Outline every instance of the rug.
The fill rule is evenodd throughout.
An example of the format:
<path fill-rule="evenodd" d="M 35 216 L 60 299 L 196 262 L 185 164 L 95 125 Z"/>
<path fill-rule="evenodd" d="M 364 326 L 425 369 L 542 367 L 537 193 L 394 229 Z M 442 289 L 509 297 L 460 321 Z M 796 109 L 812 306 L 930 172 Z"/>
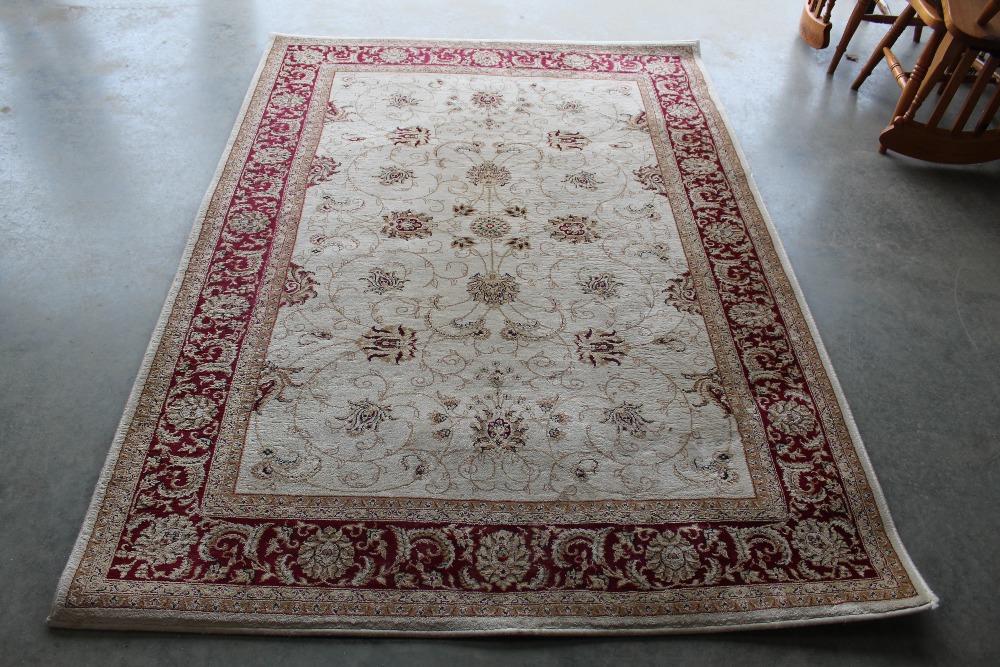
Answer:
<path fill-rule="evenodd" d="M 936 604 L 897 539 L 863 448 L 778 243 L 697 58 L 697 44 L 605 45 L 320 39 L 276 36 L 263 60 L 205 203 L 60 587 L 50 624 L 59 627 L 218 632 L 366 634 L 604 633 L 706 631 L 876 617 L 916 611 Z"/>

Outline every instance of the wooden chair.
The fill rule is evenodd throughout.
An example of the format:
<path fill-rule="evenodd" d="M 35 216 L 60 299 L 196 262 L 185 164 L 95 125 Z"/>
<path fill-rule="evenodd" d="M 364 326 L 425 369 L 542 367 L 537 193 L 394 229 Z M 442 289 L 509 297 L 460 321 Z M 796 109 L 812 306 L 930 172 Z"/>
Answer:
<path fill-rule="evenodd" d="M 945 26 L 939 0 L 911 0 L 907 7 L 902 10 L 887 33 L 880 42 L 851 86 L 852 90 L 857 90 L 883 59 L 887 62 L 899 85 L 904 86 L 909 73 L 904 70 L 891 48 L 906 28 L 913 24 L 914 20 L 918 20 L 933 31 L 931 39 L 923 53 L 928 53 L 937 47 L 943 37 Z M 920 60 L 916 66 L 920 68 Z"/>
<path fill-rule="evenodd" d="M 892 13 L 883 0 L 857 0 L 853 12 L 849 18 L 828 69 L 828 74 L 833 75 L 847 49 L 849 43 L 860 26 L 864 22 L 884 24 L 894 24 L 899 16 Z M 914 27 L 913 42 L 919 42 L 924 24 L 918 17 L 914 17 L 908 25 Z"/>
<path fill-rule="evenodd" d="M 910 7 L 901 14 L 852 87 L 856 90 L 883 58 L 887 61 L 902 91 L 889 125 L 879 136 L 880 153 L 889 150 L 916 158 L 940 163 L 969 164 L 1000 159 L 1000 127 L 992 127 L 1000 109 L 1000 79 L 996 75 L 1000 60 L 1000 19 L 994 21 L 1000 0 L 992 0 L 984 6 L 982 0 L 942 0 L 940 13 L 926 0 L 910 0 Z M 906 72 L 890 49 L 914 14 L 918 15 L 933 32 L 911 72 Z M 938 99 L 929 110 L 921 108 L 933 89 L 940 84 Z M 965 129 L 977 109 L 982 109 L 974 126 Z M 994 87 L 990 97 L 983 97 L 990 85 Z M 947 117 L 951 127 L 941 127 Z"/>
<path fill-rule="evenodd" d="M 806 43 L 816 49 L 824 49 L 830 44 L 831 14 L 836 0 L 806 0 L 800 20 L 799 29 L 800 35 Z"/>

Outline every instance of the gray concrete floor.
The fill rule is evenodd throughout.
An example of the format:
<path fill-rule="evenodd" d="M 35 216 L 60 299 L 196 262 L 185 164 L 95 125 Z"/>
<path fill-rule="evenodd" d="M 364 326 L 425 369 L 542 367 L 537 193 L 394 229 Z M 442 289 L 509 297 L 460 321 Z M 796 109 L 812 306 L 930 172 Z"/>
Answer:
<path fill-rule="evenodd" d="M 1000 399 L 999 163 L 968 168 L 942 167 L 875 153 L 877 132 L 886 124 L 898 91 L 882 67 L 857 95 L 848 89 L 859 64 L 845 61 L 833 79 L 824 74 L 832 50 L 813 52 L 796 37 L 801 0 L 691 2 L 686 0 L 623 2 L 581 0 L 317 1 L 55 2 L 0 2 L 0 539 L 0 663 L 89 665 L 258 664 L 686 664 L 999 664 L 1000 656 L 998 497 Z M 341 36 L 653 41 L 697 39 L 835 364 L 906 546 L 943 605 L 936 611 L 899 619 L 789 630 L 688 637 L 583 639 L 375 640 L 201 636 L 51 631 L 44 624 L 50 601 L 199 205 L 270 31 Z M 865 57 L 879 37 L 878 27 L 865 27 L 850 50 Z M 841 0 L 835 39 L 852 3 Z"/>

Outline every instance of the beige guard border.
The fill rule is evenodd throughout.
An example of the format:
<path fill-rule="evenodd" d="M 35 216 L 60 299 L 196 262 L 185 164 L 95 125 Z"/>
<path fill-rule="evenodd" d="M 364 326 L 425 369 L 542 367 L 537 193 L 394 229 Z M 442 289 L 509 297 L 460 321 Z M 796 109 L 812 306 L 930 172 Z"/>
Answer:
<path fill-rule="evenodd" d="M 199 209 L 178 270 L 157 323 L 94 492 L 83 525 L 59 583 L 48 624 L 55 628 L 275 635 L 315 635 L 425 637 L 463 637 L 487 635 L 619 635 L 704 633 L 800 626 L 901 616 L 939 607 L 939 601 L 914 566 L 899 537 L 845 397 L 779 237 L 755 183 L 744 154 L 700 56 L 698 40 L 656 43 L 628 42 L 445 40 L 317 37 L 272 33 L 251 83 L 214 176 Z M 919 594 L 906 600 L 840 604 L 835 614 L 827 607 L 775 609 L 694 615 L 696 619 L 675 615 L 632 618 L 633 625 L 623 629 L 620 618 L 589 617 L 560 619 L 559 625 L 543 626 L 544 620 L 521 617 L 472 617 L 480 627 L 473 630 L 454 628 L 467 622 L 462 618 L 411 618 L 407 622 L 422 629 L 404 630 L 379 626 L 386 618 L 266 615 L 267 626 L 253 625 L 249 615 L 206 612 L 178 612 L 125 609 L 78 609 L 65 606 L 70 584 L 89 540 L 112 473 L 201 230 L 212 197 L 219 182 L 276 39 L 298 39 L 349 44 L 396 43 L 418 45 L 452 45 L 477 44 L 487 47 L 516 46 L 653 47 L 689 46 L 707 88 L 737 154 L 749 186 L 827 374 L 873 494 L 887 536 Z"/>

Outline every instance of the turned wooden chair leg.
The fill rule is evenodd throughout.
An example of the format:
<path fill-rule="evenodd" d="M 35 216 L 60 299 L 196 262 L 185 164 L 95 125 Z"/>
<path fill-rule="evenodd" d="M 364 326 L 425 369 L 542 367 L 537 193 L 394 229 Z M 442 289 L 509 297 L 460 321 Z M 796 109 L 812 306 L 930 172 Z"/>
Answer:
<path fill-rule="evenodd" d="M 950 67 L 956 69 L 953 78 L 956 82 L 955 89 L 964 77 L 964 72 L 957 69 L 962 65 L 955 61 L 965 47 L 942 29 L 934 32 L 925 50 L 918 59 L 913 71 L 894 114 L 894 118 L 902 115 L 905 121 L 911 121 L 931 91 L 944 76 L 945 71 Z M 906 98 L 908 89 L 914 91 L 908 102 Z M 954 88 L 950 94 L 946 87 L 945 94 L 949 97 L 954 94 Z M 911 89 L 910 84 L 913 80 L 917 81 Z M 933 49 L 930 54 L 924 53 Z"/>
<path fill-rule="evenodd" d="M 912 6 L 908 5 L 899 15 L 889 31 L 883 38 L 862 70 L 851 86 L 852 90 L 857 90 L 870 75 L 884 56 L 884 49 L 891 48 L 905 29 L 908 27 L 916 12 Z"/>
<path fill-rule="evenodd" d="M 977 24 L 984 26 L 991 21 L 993 17 L 1000 13 L 1000 0 L 989 0 L 985 5 L 981 13 L 977 19 Z"/>
<path fill-rule="evenodd" d="M 864 16 L 867 12 L 870 4 L 870 0 L 858 0 L 846 25 L 842 37 L 835 50 L 834 55 L 828 68 L 827 75 L 833 75 L 846 51 L 847 47 L 863 20 Z"/>

